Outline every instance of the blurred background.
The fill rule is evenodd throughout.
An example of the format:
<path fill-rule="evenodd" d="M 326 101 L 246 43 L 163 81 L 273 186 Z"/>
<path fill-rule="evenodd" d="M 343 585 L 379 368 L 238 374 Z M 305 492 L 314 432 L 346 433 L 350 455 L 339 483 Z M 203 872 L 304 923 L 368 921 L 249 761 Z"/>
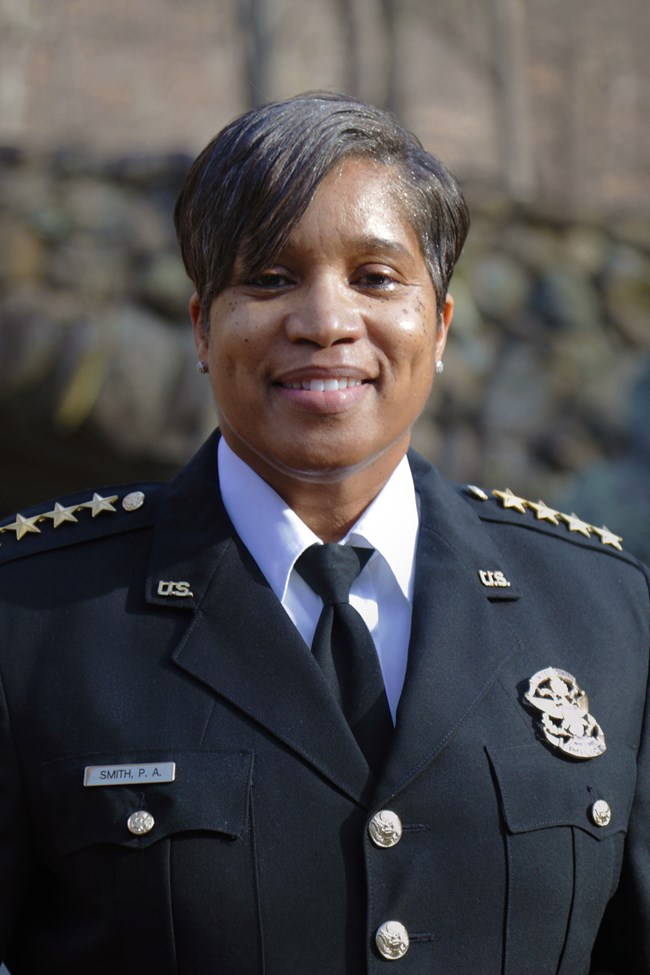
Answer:
<path fill-rule="evenodd" d="M 650 561 L 650 124 L 650 5 L 644 0 L 288 0 L 8 0 L 0 2 L 0 516 L 77 488 L 171 476 L 215 424 L 207 382 L 197 375 L 186 304 L 191 291 L 177 254 L 171 219 L 173 201 L 191 159 L 223 124 L 251 105 L 312 89 L 343 90 L 392 109 L 460 177 L 473 213 L 473 230 L 451 286 L 457 309 L 444 372 L 416 432 L 415 443 L 450 479 L 515 490 L 623 534 L 627 547 Z"/>

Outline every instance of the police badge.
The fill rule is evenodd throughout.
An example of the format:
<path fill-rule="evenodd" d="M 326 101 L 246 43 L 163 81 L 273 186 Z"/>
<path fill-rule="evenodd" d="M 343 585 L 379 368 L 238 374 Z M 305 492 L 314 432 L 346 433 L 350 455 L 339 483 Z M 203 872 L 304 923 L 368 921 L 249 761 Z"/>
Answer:
<path fill-rule="evenodd" d="M 566 754 L 578 759 L 591 759 L 606 751 L 605 737 L 601 727 L 589 712 L 588 696 L 579 686 L 575 678 L 566 671 L 550 667 L 536 673 L 530 679 L 528 692 L 524 696 L 526 701 L 541 714 L 540 723 L 545 736 L 549 743 Z"/>

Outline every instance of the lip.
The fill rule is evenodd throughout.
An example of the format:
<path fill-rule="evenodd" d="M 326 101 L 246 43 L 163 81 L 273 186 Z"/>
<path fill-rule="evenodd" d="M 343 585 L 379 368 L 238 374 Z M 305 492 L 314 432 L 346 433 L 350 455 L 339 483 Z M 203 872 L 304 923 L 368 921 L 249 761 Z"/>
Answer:
<path fill-rule="evenodd" d="M 364 400 L 374 386 L 374 381 L 364 369 L 342 365 L 334 367 L 304 367 L 283 373 L 275 378 L 272 383 L 272 388 L 286 404 L 303 412 L 324 415 L 342 413 L 356 406 Z M 318 388 L 304 388 L 305 384 L 318 383 Z M 345 379 L 346 384 L 342 386 L 335 386 L 331 384 Z M 325 383 L 325 388 L 320 387 Z"/>

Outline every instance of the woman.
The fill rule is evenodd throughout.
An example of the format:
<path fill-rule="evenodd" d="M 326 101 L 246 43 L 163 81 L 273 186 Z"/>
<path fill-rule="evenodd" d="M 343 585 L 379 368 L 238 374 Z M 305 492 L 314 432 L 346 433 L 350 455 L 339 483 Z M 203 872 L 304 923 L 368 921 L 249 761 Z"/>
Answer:
<path fill-rule="evenodd" d="M 441 367 L 454 304 L 447 288 L 468 227 L 467 209 L 453 177 L 386 113 L 343 96 L 315 95 L 267 106 L 236 119 L 198 156 L 178 200 L 176 218 L 181 250 L 196 291 L 190 306 L 200 370 L 212 383 L 221 427 L 171 485 L 141 485 L 83 493 L 18 516 L 1 527 L 0 716 L 0 949 L 14 975 L 46 972 L 359 975 L 395 965 L 395 971 L 465 975 L 640 975 L 650 969 L 648 926 L 647 744 L 643 724 L 648 664 L 648 575 L 612 533 L 508 492 L 454 487 L 408 449 L 412 426 Z M 321 583 L 320 557 L 336 570 Z"/>

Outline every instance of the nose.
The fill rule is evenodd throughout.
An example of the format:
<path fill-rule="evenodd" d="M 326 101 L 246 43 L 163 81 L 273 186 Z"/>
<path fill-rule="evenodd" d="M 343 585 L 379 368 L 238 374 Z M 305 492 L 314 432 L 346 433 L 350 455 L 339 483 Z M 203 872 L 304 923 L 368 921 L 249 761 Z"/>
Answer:
<path fill-rule="evenodd" d="M 315 281 L 298 289 L 294 293 L 295 303 L 288 312 L 285 321 L 285 330 L 290 342 L 310 342 L 323 348 L 337 343 L 355 341 L 363 334 L 364 325 L 362 316 L 356 300 L 356 295 L 345 283 L 328 276 L 322 276 Z"/>

